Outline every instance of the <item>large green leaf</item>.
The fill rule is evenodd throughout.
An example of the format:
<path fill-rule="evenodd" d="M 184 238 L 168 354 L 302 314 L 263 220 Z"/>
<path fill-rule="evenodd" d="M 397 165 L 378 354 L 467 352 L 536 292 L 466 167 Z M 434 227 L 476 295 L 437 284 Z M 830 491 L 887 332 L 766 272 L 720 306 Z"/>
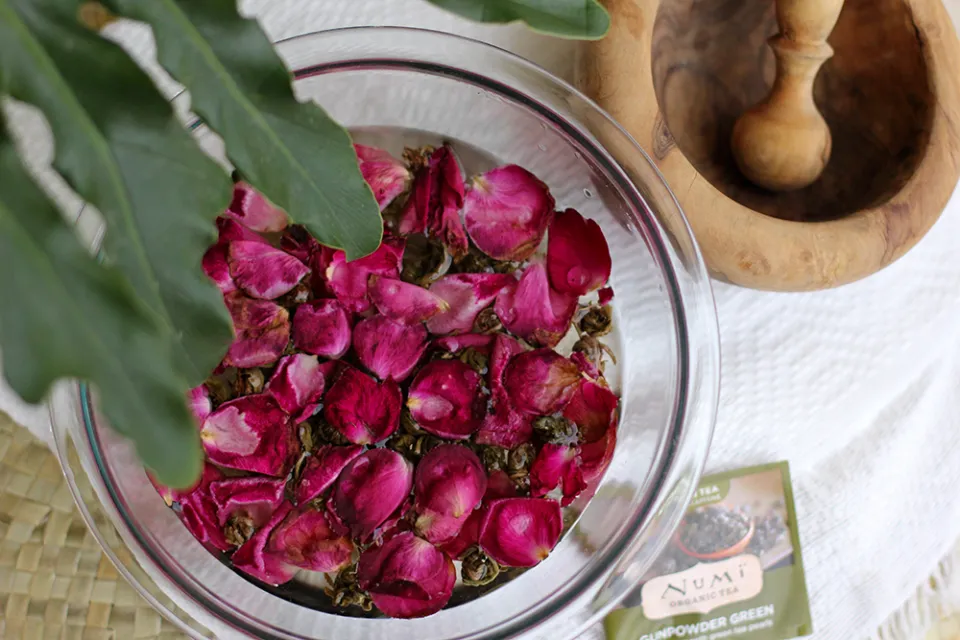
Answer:
<path fill-rule="evenodd" d="M 213 220 L 228 204 L 232 187 L 225 172 L 200 151 L 146 75 L 119 47 L 85 28 L 77 21 L 77 0 L 0 0 L 0 91 L 37 106 L 46 114 L 56 140 L 55 168 L 85 200 L 96 206 L 107 220 L 106 257 L 124 272 L 143 301 L 157 314 L 168 333 L 179 371 L 191 386 L 201 382 L 219 362 L 231 338 L 229 319 L 220 295 L 200 269 L 202 253 L 215 239 Z"/>
<path fill-rule="evenodd" d="M 506 23 L 516 21 L 523 21 L 533 30 L 552 35 L 580 39 L 599 39 L 606 35 L 610 25 L 609 13 L 595 0 L 426 0 L 430 3 L 475 21 L 495 23 Z"/>
<path fill-rule="evenodd" d="M 5 373 L 12 387 L 27 401 L 40 402 L 56 378 L 72 377 L 90 380 L 104 391 L 101 407 L 111 423 L 124 433 L 135 433 L 138 453 L 165 483 L 182 487 L 191 484 L 199 474 L 202 458 L 198 431 L 185 402 L 182 380 L 175 375 L 166 332 L 115 267 L 98 264 L 81 245 L 71 229 L 22 167 L 8 135 L 0 126 L 0 274 L 0 337 Z"/>
<path fill-rule="evenodd" d="M 306 227 L 324 244 L 343 249 L 350 260 L 373 252 L 381 241 L 382 225 L 379 210 L 371 190 L 362 178 L 348 133 L 314 103 L 298 103 L 294 97 L 289 73 L 256 22 L 238 17 L 235 0 L 110 0 L 104 3 L 120 15 L 147 22 L 154 28 L 160 63 L 190 91 L 193 108 L 224 140 L 228 157 L 246 179 Z"/>

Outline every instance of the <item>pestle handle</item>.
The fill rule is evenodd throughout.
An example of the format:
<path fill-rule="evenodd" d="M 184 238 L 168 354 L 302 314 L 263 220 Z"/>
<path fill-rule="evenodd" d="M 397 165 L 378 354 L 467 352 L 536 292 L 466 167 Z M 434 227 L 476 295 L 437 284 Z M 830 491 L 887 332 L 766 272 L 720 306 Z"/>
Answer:
<path fill-rule="evenodd" d="M 743 114 L 734 127 L 732 145 L 735 159 L 743 174 L 757 185 L 775 191 L 795 190 L 808 186 L 819 178 L 829 159 L 832 148 L 832 140 L 828 126 L 817 108 L 813 98 L 814 81 L 823 63 L 834 54 L 827 41 L 839 18 L 844 0 L 775 0 L 780 33 L 769 42 L 777 58 L 777 76 L 768 98 Z"/>

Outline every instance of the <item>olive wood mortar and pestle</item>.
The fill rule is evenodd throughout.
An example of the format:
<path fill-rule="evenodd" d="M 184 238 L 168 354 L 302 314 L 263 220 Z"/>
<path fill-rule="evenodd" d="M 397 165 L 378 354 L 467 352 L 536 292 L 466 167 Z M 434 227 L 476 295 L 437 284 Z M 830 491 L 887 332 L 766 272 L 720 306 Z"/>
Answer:
<path fill-rule="evenodd" d="M 818 290 L 845 284 L 872 274 L 898 259 L 919 241 L 939 217 L 960 177 L 960 45 L 948 14 L 937 0 L 604 0 L 613 20 L 608 38 L 582 47 L 576 82 L 628 130 L 655 161 L 682 206 L 714 277 L 747 287 L 784 291 Z"/>

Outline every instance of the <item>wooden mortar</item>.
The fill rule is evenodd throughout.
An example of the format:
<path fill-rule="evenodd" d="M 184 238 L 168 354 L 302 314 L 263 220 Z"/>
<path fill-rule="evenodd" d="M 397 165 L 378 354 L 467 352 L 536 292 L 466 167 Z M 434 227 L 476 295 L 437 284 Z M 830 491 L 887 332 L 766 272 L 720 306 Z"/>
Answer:
<path fill-rule="evenodd" d="M 918 242 L 938 218 L 960 178 L 960 47 L 950 19 L 939 0 L 847 0 L 828 42 L 835 53 L 824 65 L 814 85 L 814 98 L 833 135 L 832 155 L 821 177 L 809 187 L 779 194 L 751 185 L 738 170 L 729 144 L 734 124 L 744 111 L 769 94 L 776 60 L 766 41 L 778 31 L 773 0 L 658 0 L 605 0 L 613 21 L 607 39 L 583 45 L 577 83 L 636 138 L 658 165 L 685 212 L 714 277 L 751 288 L 785 291 L 815 290 L 837 286 L 868 276 L 899 258 Z"/>

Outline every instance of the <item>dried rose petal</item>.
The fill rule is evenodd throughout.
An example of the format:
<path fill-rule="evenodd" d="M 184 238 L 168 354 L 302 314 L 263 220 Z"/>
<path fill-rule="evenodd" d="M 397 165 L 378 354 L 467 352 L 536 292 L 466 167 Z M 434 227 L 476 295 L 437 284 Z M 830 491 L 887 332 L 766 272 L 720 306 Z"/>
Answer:
<path fill-rule="evenodd" d="M 494 341 L 495 335 L 470 333 L 442 337 L 434 339 L 432 344 L 437 347 L 452 354 L 456 354 L 468 348 L 471 348 L 481 353 L 489 354 Z"/>
<path fill-rule="evenodd" d="M 531 567 L 545 559 L 559 541 L 563 525 L 560 504 L 552 500 L 537 498 L 506 498 L 491 502 L 481 525 L 479 543 L 483 551 L 502 566 L 513 567 Z"/>
<path fill-rule="evenodd" d="M 373 275 L 399 277 L 405 243 L 404 239 L 389 236 L 385 236 L 381 244 L 374 253 L 363 258 L 348 262 L 343 251 L 335 252 L 326 271 L 326 277 L 330 287 L 336 297 L 347 309 L 359 313 L 367 311 L 372 306 L 367 294 L 369 277 Z"/>
<path fill-rule="evenodd" d="M 600 479 L 611 463 L 616 446 L 617 432 L 616 424 L 610 424 L 603 437 L 596 441 L 584 444 L 580 446 L 581 471 L 585 482 L 590 484 Z"/>
<path fill-rule="evenodd" d="M 415 378 L 408 392 L 407 405 L 415 421 L 426 431 L 440 437 L 454 439 L 466 439 L 479 428 L 486 402 L 480 393 L 481 377 L 471 367 L 457 360 L 434 360 L 422 368 Z"/>
<path fill-rule="evenodd" d="M 598 289 L 606 283 L 610 276 L 612 265 L 609 249 L 603 233 L 596 221 L 584 219 L 574 208 L 556 214 L 550 228 L 548 240 L 547 266 L 551 284 L 556 291 L 579 296 Z"/>
<path fill-rule="evenodd" d="M 173 496 L 180 505 L 180 517 L 183 523 L 193 536 L 206 547 L 224 551 L 232 549 L 232 545 L 227 541 L 223 530 L 218 521 L 217 512 L 217 505 L 211 496 L 210 489 L 211 485 L 223 478 L 222 472 L 211 464 L 205 463 L 202 476 L 198 484 L 192 490 L 181 492 L 174 492 Z"/>
<path fill-rule="evenodd" d="M 464 199 L 464 186 L 463 175 L 455 155 L 450 146 L 444 145 L 432 152 L 415 177 L 410 199 L 400 217 L 397 231 L 402 234 L 423 233 L 438 238 L 451 256 L 456 260 L 467 254 L 469 243 L 460 215 Z"/>
<path fill-rule="evenodd" d="M 332 507 L 342 523 L 348 527 L 353 538 L 366 542 L 379 526 L 387 520 L 408 497 L 413 483 L 413 467 L 400 454 L 388 449 L 372 449 L 353 459 L 341 473 L 335 485 L 331 499 Z"/>
<path fill-rule="evenodd" d="M 399 425 L 402 402 L 402 394 L 396 383 L 392 379 L 378 384 L 376 380 L 352 367 L 345 367 L 336 381 L 327 393 L 325 401 L 325 417 L 328 423 L 336 429 L 352 443 L 365 445 L 378 443 L 392 435 Z"/>
<path fill-rule="evenodd" d="M 348 537 L 350 534 L 350 528 L 342 521 L 333 508 L 332 500 L 325 501 L 324 513 L 331 528 L 338 536 Z"/>
<path fill-rule="evenodd" d="M 201 431 L 201 438 L 204 449 L 210 461 L 220 466 L 274 476 L 284 476 L 289 466 L 289 459 L 293 450 L 292 441 L 293 437 L 288 417 L 270 395 L 256 394 L 241 397 L 222 404 L 204 422 Z"/>
<path fill-rule="evenodd" d="M 363 447 L 357 445 L 343 446 L 323 445 L 305 463 L 296 492 L 296 498 L 297 504 L 302 505 L 322 495 L 337 479 L 347 464 L 360 455 L 364 451 Z"/>
<path fill-rule="evenodd" d="M 312 510 L 292 510 L 274 531 L 269 540 L 267 547 L 268 552 L 282 558 L 287 563 L 296 567 L 313 571 L 327 573 L 339 571 L 350 563 L 355 544 L 349 539 L 336 534 L 329 525 L 323 512 Z"/>
<path fill-rule="evenodd" d="M 569 357 L 578 367 L 581 372 L 586 376 L 594 380 L 599 378 L 601 374 L 597 364 L 590 359 L 584 352 L 575 352 Z"/>
<path fill-rule="evenodd" d="M 576 295 L 559 293 L 551 289 L 545 268 L 540 263 L 533 263 L 526 269 L 518 282 L 500 292 L 496 302 L 495 309 L 503 324 L 510 332 L 540 346 L 555 347 L 569 330 L 578 302 Z"/>
<path fill-rule="evenodd" d="M 214 482 L 210 485 L 210 493 L 217 508 L 218 520 L 221 526 L 226 525 L 231 516 L 242 513 L 250 518 L 254 527 L 259 527 L 265 524 L 284 500 L 285 480 L 261 477 L 239 477 L 225 479 Z"/>
<path fill-rule="evenodd" d="M 268 548 L 269 541 L 276 528 L 284 521 L 293 509 L 291 504 L 284 502 L 274 513 L 268 522 L 257 530 L 233 555 L 231 560 L 234 567 L 268 584 L 275 585 L 280 585 L 290 581 L 297 572 L 297 568 L 292 565 L 280 554 L 274 552 Z"/>
<path fill-rule="evenodd" d="M 529 257 L 539 245 L 553 217 L 555 202 L 546 185 L 528 171 L 516 165 L 498 167 L 473 179 L 471 187 L 464 200 L 464 213 L 467 231 L 477 247 L 486 254 L 498 260 L 522 261 Z"/>
<path fill-rule="evenodd" d="M 562 410 L 570 401 L 575 394 L 582 379 L 579 369 L 575 363 L 549 349 L 539 349 L 519 354 L 510 361 L 503 373 L 503 380 L 514 407 L 521 411 L 536 415 L 550 415 Z"/>
<path fill-rule="evenodd" d="M 438 546 L 453 559 L 457 559 L 468 549 L 478 543 L 481 524 L 486 513 L 487 506 L 491 501 L 503 498 L 515 497 L 518 495 L 516 485 L 504 471 L 497 470 L 488 475 L 487 488 L 483 500 L 482 506 L 471 513 L 456 537 Z"/>
<path fill-rule="evenodd" d="M 366 591 L 380 611 L 393 618 L 415 618 L 431 615 L 442 609 L 450 599 L 456 580 L 455 567 L 448 556 L 426 541 L 407 531 L 394 537 L 379 547 L 370 548 L 362 553 L 358 565 L 357 576 L 360 587 Z"/>
<path fill-rule="evenodd" d="M 439 446 L 426 453 L 417 466 L 414 485 L 415 507 L 419 515 L 416 521 L 417 531 L 431 542 L 438 543 L 456 536 L 471 513 L 479 504 L 486 490 L 487 478 L 485 469 L 476 454 L 465 446 L 452 444 Z"/>
<path fill-rule="evenodd" d="M 594 442 L 604 437 L 610 426 L 615 424 L 616 412 L 619 401 L 616 395 L 608 388 L 591 381 L 584 381 L 578 388 L 563 412 L 564 417 L 577 424 L 579 431 L 585 442 Z"/>
<path fill-rule="evenodd" d="M 290 332 L 289 314 L 285 309 L 270 301 L 249 299 L 238 291 L 225 295 L 225 302 L 233 321 L 236 337 L 223 361 L 223 365 L 246 368 L 270 365 L 278 360 L 289 342 Z"/>
<path fill-rule="evenodd" d="M 233 242 L 258 242 L 264 244 L 269 244 L 265 238 L 239 222 L 235 219 L 230 217 L 221 216 L 217 218 L 216 223 L 218 230 L 218 244 L 227 245 Z"/>
<path fill-rule="evenodd" d="M 441 278 L 430 287 L 430 292 L 442 299 L 449 305 L 447 310 L 438 314 L 427 321 L 427 327 L 431 333 L 441 335 L 453 333 L 465 333 L 470 332 L 478 314 L 492 303 L 499 293 L 506 287 L 515 283 L 513 276 L 506 274 L 483 274 L 462 274 L 448 275 Z"/>
<path fill-rule="evenodd" d="M 336 250 L 322 245 L 301 225 L 291 225 L 280 239 L 280 248 L 307 265 L 311 271 L 309 278 L 309 284 L 316 297 L 334 297 L 326 281 L 326 272 L 332 260 Z"/>
<path fill-rule="evenodd" d="M 567 506 L 587 487 L 581 472 L 579 454 L 579 447 L 547 443 L 542 447 L 532 465 L 530 471 L 530 496 L 539 497 L 546 495 L 562 483 L 563 499 L 560 505 Z"/>
<path fill-rule="evenodd" d="M 231 276 L 238 287 L 250 296 L 258 299 L 271 300 L 290 292 L 309 272 L 309 268 L 294 257 L 281 250 L 260 242 L 249 241 L 245 242 L 231 242 L 228 251 L 228 262 Z"/>
<path fill-rule="evenodd" d="M 501 403 L 496 405 L 490 413 L 485 416 L 483 423 L 475 438 L 477 444 L 490 445 L 511 449 L 531 441 L 534 433 L 533 416 L 516 410 L 508 403 Z"/>
<path fill-rule="evenodd" d="M 361 174 L 373 191 L 381 211 L 397 197 L 406 190 L 411 175 L 405 165 L 384 150 L 375 147 L 355 144 L 354 148 L 358 158 Z"/>
<path fill-rule="evenodd" d="M 398 323 L 383 316 L 379 315 L 365 319 L 357 324 L 354 331 L 353 344 L 359 361 L 380 379 L 402 381 L 408 377 L 421 358 L 427 347 L 427 332 L 422 324 L 408 325 Z"/>
<path fill-rule="evenodd" d="M 294 424 L 304 421 L 312 415 L 318 407 L 326 386 L 326 382 L 332 375 L 337 363 L 331 362 L 320 363 L 317 356 L 298 353 L 282 358 L 266 386 L 265 392 L 273 396 L 281 408 L 293 418 Z"/>
<path fill-rule="evenodd" d="M 339 301 L 332 299 L 322 299 L 299 305 L 293 317 L 293 340 L 296 347 L 311 354 L 333 359 L 341 358 L 349 350 L 351 338 L 351 318 Z"/>
<path fill-rule="evenodd" d="M 237 289 L 229 270 L 228 257 L 228 251 L 229 245 L 218 243 L 209 248 L 205 253 L 202 259 L 202 268 L 204 272 L 217 286 L 224 295 Z"/>
<path fill-rule="evenodd" d="M 432 292 L 417 285 L 405 282 L 398 279 L 371 275 L 368 283 L 370 300 L 382 315 L 402 324 L 416 324 L 424 322 L 441 312 L 447 311 L 449 307 L 447 303 Z"/>
<path fill-rule="evenodd" d="M 188 393 L 188 402 L 192 413 L 199 423 L 202 423 L 212 411 L 212 405 L 207 388 L 203 383 L 192 389 Z"/>
<path fill-rule="evenodd" d="M 400 534 L 408 531 L 412 531 L 412 525 L 406 516 L 411 510 L 413 506 L 413 501 L 412 497 L 408 497 L 378 528 L 374 533 L 372 539 L 375 544 L 382 544 Z"/>
<path fill-rule="evenodd" d="M 602 289 L 598 293 L 598 301 L 600 306 L 605 306 L 613 300 L 614 296 L 614 292 L 611 287 L 607 287 Z"/>
<path fill-rule="evenodd" d="M 288 222 L 286 214 L 280 209 L 269 203 L 264 196 L 247 183 L 241 181 L 234 184 L 233 199 L 226 213 L 247 227 L 258 232 L 276 232 L 283 231 L 286 227 Z"/>

